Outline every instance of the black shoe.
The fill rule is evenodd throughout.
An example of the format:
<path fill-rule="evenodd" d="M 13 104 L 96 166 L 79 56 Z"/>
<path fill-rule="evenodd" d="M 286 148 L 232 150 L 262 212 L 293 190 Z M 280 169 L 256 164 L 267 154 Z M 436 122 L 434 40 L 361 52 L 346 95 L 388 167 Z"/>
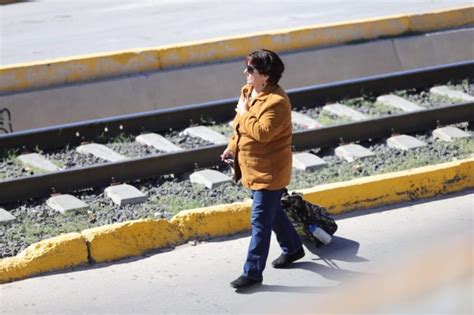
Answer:
<path fill-rule="evenodd" d="M 237 289 L 247 288 L 257 284 L 261 284 L 262 283 L 262 279 L 256 280 L 257 279 L 252 279 L 245 276 L 240 276 L 240 277 L 230 283 L 231 286 Z"/>
<path fill-rule="evenodd" d="M 291 264 L 293 262 L 303 257 L 304 257 L 305 253 L 303 248 L 302 246 L 299 250 L 292 254 L 287 255 L 283 254 L 282 254 L 276 259 L 272 262 L 273 267 L 276 268 L 284 268 Z"/>

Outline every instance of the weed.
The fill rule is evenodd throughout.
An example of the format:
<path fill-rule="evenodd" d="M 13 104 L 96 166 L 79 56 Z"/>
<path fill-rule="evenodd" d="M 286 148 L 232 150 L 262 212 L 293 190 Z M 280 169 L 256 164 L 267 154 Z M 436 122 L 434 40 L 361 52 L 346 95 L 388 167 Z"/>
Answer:
<path fill-rule="evenodd" d="M 121 133 L 121 134 L 115 137 L 110 139 L 109 143 L 118 144 L 122 144 L 127 143 L 134 142 L 134 137 L 133 135 Z"/>
<path fill-rule="evenodd" d="M 228 123 L 224 123 L 222 124 L 218 124 L 210 125 L 207 127 L 219 133 L 225 135 L 223 136 L 229 137 L 231 136 L 233 131 L 232 126 Z"/>
<path fill-rule="evenodd" d="M 19 154 L 19 149 L 10 149 L 6 151 L 4 155 L 4 160 L 7 161 L 15 161 Z"/>
<path fill-rule="evenodd" d="M 41 149 L 40 148 L 38 145 L 36 145 L 33 150 L 33 152 L 40 154 L 43 154 L 43 150 Z"/>
<path fill-rule="evenodd" d="M 205 205 L 197 199 L 189 199 L 183 196 L 182 197 L 170 196 L 162 196 L 158 198 L 159 204 L 161 204 L 164 209 L 169 212 L 175 214 L 183 210 L 185 210 L 203 207 Z"/>

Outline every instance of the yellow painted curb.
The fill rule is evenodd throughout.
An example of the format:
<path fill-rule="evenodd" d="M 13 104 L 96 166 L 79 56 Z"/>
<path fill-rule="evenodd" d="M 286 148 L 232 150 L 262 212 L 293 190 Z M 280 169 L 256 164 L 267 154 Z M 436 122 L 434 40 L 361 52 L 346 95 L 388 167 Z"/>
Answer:
<path fill-rule="evenodd" d="M 218 236 L 232 234 L 250 229 L 250 217 L 251 201 L 236 203 L 182 211 L 177 214 L 169 221 L 163 219 L 157 220 L 138 220 L 88 229 L 78 233 L 67 234 L 33 244 L 17 256 L 0 260 L 0 283 L 23 278 L 39 273 L 88 263 L 88 249 L 91 260 L 98 262 L 112 261 L 126 257 L 139 255 L 149 250 L 172 246 L 200 236 Z M 358 209 L 363 209 L 413 200 L 474 188 L 474 157 L 464 160 L 451 162 L 381 175 L 377 175 L 343 182 L 322 185 L 309 189 L 300 190 L 306 200 L 327 207 L 330 213 L 337 214 Z"/>
<path fill-rule="evenodd" d="M 107 53 L 80 56 L 29 63 L 16 64 L 0 67 L 0 94 L 31 89 L 55 86 L 65 84 L 89 81 L 122 75 L 166 69 L 188 65 L 220 61 L 243 57 L 251 51 L 263 47 L 280 52 L 284 52 L 372 39 L 389 36 L 395 36 L 415 32 L 425 32 L 467 25 L 474 23 L 474 6 L 466 6 L 452 9 L 435 11 L 421 14 L 403 15 L 366 19 L 347 22 L 315 25 L 302 28 L 295 28 L 250 34 L 238 37 L 226 37 L 203 41 L 197 41 L 181 44 L 129 50 L 118 51 Z"/>
<path fill-rule="evenodd" d="M 226 235 L 248 230 L 250 227 L 250 216 L 251 202 L 237 202 L 239 203 L 226 204 L 203 208 L 181 211 L 172 218 L 171 222 L 180 228 L 183 238 L 186 240 L 199 236 L 215 236 Z"/>
<path fill-rule="evenodd" d="M 31 245 L 23 251 L 14 257 L 5 258 L 0 260 L 0 283 L 3 283 L 27 277 L 44 272 L 48 271 L 64 269 L 69 267 L 81 265 L 88 263 L 88 251 L 84 237 L 79 233 L 69 233 L 35 243 Z"/>
<path fill-rule="evenodd" d="M 448 10 L 442 10 L 412 15 L 410 17 L 409 28 L 410 32 L 425 32 L 442 29 L 459 27 L 474 23 L 474 6 L 470 6 L 455 8 Z"/>
<path fill-rule="evenodd" d="M 363 209 L 413 200 L 454 192 L 474 187 L 474 158 L 423 167 L 404 171 L 372 176 L 343 182 L 321 185 L 314 188 L 299 190 L 304 194 L 304 198 L 310 202 L 319 204 L 327 208 L 330 213 L 337 214 L 357 209 Z"/>
<path fill-rule="evenodd" d="M 89 245 L 90 255 L 91 259 L 97 262 L 102 262 L 116 260 L 121 258 L 140 255 L 148 250 L 170 246 L 181 241 L 181 234 L 175 226 L 166 220 L 137 220 L 94 228 L 84 230 L 82 233 Z"/>

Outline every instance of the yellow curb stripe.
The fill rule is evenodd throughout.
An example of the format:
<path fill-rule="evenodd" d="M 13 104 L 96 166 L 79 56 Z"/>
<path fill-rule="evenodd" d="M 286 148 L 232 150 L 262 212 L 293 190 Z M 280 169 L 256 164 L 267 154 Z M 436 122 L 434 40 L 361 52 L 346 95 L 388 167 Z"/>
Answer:
<path fill-rule="evenodd" d="M 90 258 L 95 262 L 102 262 L 116 260 L 121 258 L 139 255 L 149 250 L 159 248 L 167 247 L 176 244 L 182 239 L 181 234 L 176 227 L 166 220 L 138 220 L 115 224 L 94 228 L 83 230 L 82 234 L 85 238 L 88 244 L 90 252 Z"/>
<path fill-rule="evenodd" d="M 466 25 L 472 24 L 474 20 L 474 6 L 468 6 L 464 7 L 455 8 L 448 10 L 441 10 L 419 14 L 410 15 L 410 19 L 409 32 L 427 32 L 442 29 L 460 27 Z"/>
<path fill-rule="evenodd" d="M 88 251 L 84 237 L 79 233 L 69 233 L 35 243 L 31 245 L 15 257 L 4 258 L 0 260 L 0 283 L 3 283 L 32 276 L 44 272 L 55 270 L 60 270 L 74 266 L 83 265 L 88 263 Z"/>
<path fill-rule="evenodd" d="M 268 32 L 255 33 L 237 37 L 225 37 L 204 41 L 197 41 L 180 44 L 80 56 L 27 63 L 16 64 L 0 67 L 0 93 L 7 93 L 31 89 L 102 79 L 115 76 L 160 70 L 194 64 L 220 61 L 243 57 L 251 51 L 263 47 L 280 52 L 284 52 L 346 43 L 354 41 L 373 39 L 386 36 L 395 36 L 413 32 L 424 32 L 466 25 L 474 23 L 474 6 L 466 6 L 452 9 L 435 11 L 421 14 L 403 15 L 366 19 L 340 23 L 322 24 L 299 28 L 284 29 Z"/>
<path fill-rule="evenodd" d="M 313 47 L 334 45 L 359 40 L 363 40 L 386 36 L 392 36 L 408 32 L 409 28 L 409 16 L 397 16 L 380 19 L 369 19 L 344 23 L 336 23 L 325 25 L 316 25 L 304 28 L 278 30 L 270 33 L 261 33 L 249 34 L 243 37 L 221 38 L 206 42 L 197 42 L 158 49 L 160 50 L 161 68 L 165 69 L 190 64 L 207 63 L 205 62 L 227 60 L 245 56 L 251 51 L 262 47 L 281 52 L 303 49 Z"/>
<path fill-rule="evenodd" d="M 366 177 L 345 182 L 321 185 L 314 188 L 299 190 L 304 194 L 304 198 L 310 202 L 319 204 L 325 207 L 333 214 L 338 214 L 357 209 L 369 208 L 412 200 L 431 197 L 438 195 L 454 192 L 474 187 L 474 158 L 464 160 L 445 163 L 438 165 L 422 167 L 404 171 Z"/>
<path fill-rule="evenodd" d="M 138 220 L 88 229 L 78 233 L 67 234 L 33 244 L 16 256 L 0 260 L 0 284 L 44 272 L 88 263 L 88 250 L 91 259 L 96 262 L 102 262 L 116 260 L 121 258 L 139 255 L 149 250 L 175 245 L 197 237 L 212 237 L 232 234 L 250 229 L 250 215 L 251 201 L 242 202 L 183 211 L 179 212 L 170 220 Z M 408 201 L 474 188 L 474 158 L 397 172 L 373 176 L 337 183 L 327 184 L 301 190 L 306 200 L 325 206 L 333 214 Z"/>

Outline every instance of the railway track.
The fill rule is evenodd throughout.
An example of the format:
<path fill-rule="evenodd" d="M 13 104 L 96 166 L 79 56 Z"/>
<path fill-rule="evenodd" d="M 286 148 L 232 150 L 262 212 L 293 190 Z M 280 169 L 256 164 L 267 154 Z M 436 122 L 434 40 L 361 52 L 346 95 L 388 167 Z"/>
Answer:
<path fill-rule="evenodd" d="M 226 144 L 209 144 L 204 142 L 197 148 L 170 153 L 152 154 L 148 156 L 131 158 L 116 162 L 110 162 L 34 175 L 2 180 L 0 184 L 0 204 L 39 197 L 48 196 L 53 193 L 65 193 L 95 187 L 104 187 L 115 182 L 128 182 L 162 175 L 188 172 L 201 168 L 220 166 L 219 156 Z M 138 134 L 146 132 L 165 133 L 171 129 L 182 129 L 203 121 L 225 123 L 233 117 L 236 99 L 232 99 L 167 110 L 157 111 L 91 121 L 4 135 L 0 136 L 0 153 L 29 150 L 53 150 L 67 146 L 75 146 L 85 142 L 104 141 L 123 134 Z M 335 147 L 342 143 L 346 143 L 384 138 L 394 134 L 419 132 L 433 129 L 439 126 L 474 121 L 474 102 L 470 101 L 386 116 L 309 129 L 302 129 L 294 132 L 293 143 L 295 151 L 300 151 L 318 148 Z M 447 66 L 429 68 L 298 89 L 288 92 L 295 110 L 305 110 L 338 101 L 342 98 L 357 97 L 364 95 L 376 96 L 402 89 L 423 89 L 452 80 L 470 78 L 474 72 L 474 62 L 466 62 Z"/>
<path fill-rule="evenodd" d="M 15 218 L 0 225 L 0 257 L 14 256 L 34 242 L 63 233 L 80 231 L 87 228 L 142 218 L 170 218 L 178 211 L 220 203 L 240 201 L 248 197 L 244 189 L 233 182 L 210 189 L 190 183 L 189 173 L 202 168 L 211 168 L 230 176 L 230 169 L 218 160 L 225 144 L 216 144 L 182 135 L 184 128 L 203 122 L 215 131 L 227 135 L 230 129 L 228 122 L 234 114 L 233 109 L 237 100 L 233 99 L 173 109 L 98 120 L 11 134 L 0 135 L 0 212 L 5 211 Z M 474 102 L 444 99 L 430 99 L 429 88 L 452 81 L 456 83 L 451 86 L 474 96 L 472 80 L 474 63 L 463 63 L 448 66 L 418 70 L 289 91 L 295 112 L 309 116 L 313 121 L 320 120 L 323 126 L 311 129 L 294 123 L 294 150 L 317 155 L 326 162 L 326 167 L 304 170 L 294 169 L 289 189 L 305 188 L 321 184 L 411 168 L 471 156 L 474 152 L 474 143 L 472 139 L 472 125 L 468 126 L 474 117 Z M 30 171 L 11 178 L 2 177 L 2 167 L 15 162 L 17 156 L 8 157 L 11 152 L 39 151 L 49 158 L 69 160 L 65 151 L 80 156 L 74 149 L 85 142 L 97 142 L 128 156 L 124 161 L 104 162 L 97 158 L 81 155 L 81 161 L 62 170 L 29 176 Z M 146 201 L 136 204 L 118 205 L 106 195 L 104 188 L 112 183 L 129 183 L 147 196 Z M 184 150 L 168 153 L 135 144 L 134 136 L 151 132 L 161 133 Z M 394 93 L 420 105 L 424 109 L 410 112 L 374 107 L 377 96 Z M 85 209 L 63 213 L 53 210 L 47 201 L 53 193 L 69 193 L 88 205 Z M 334 154 L 334 148 L 345 143 L 357 143 L 374 152 L 373 157 L 349 162 Z M 471 133 L 470 137 L 451 142 L 439 141 L 432 134 L 433 128 L 452 124 Z M 330 115 L 324 109 L 324 104 L 338 102 L 369 116 L 359 122 Z M 389 147 L 387 137 L 406 132 L 418 140 L 424 142 L 426 146 L 405 151 Z"/>

